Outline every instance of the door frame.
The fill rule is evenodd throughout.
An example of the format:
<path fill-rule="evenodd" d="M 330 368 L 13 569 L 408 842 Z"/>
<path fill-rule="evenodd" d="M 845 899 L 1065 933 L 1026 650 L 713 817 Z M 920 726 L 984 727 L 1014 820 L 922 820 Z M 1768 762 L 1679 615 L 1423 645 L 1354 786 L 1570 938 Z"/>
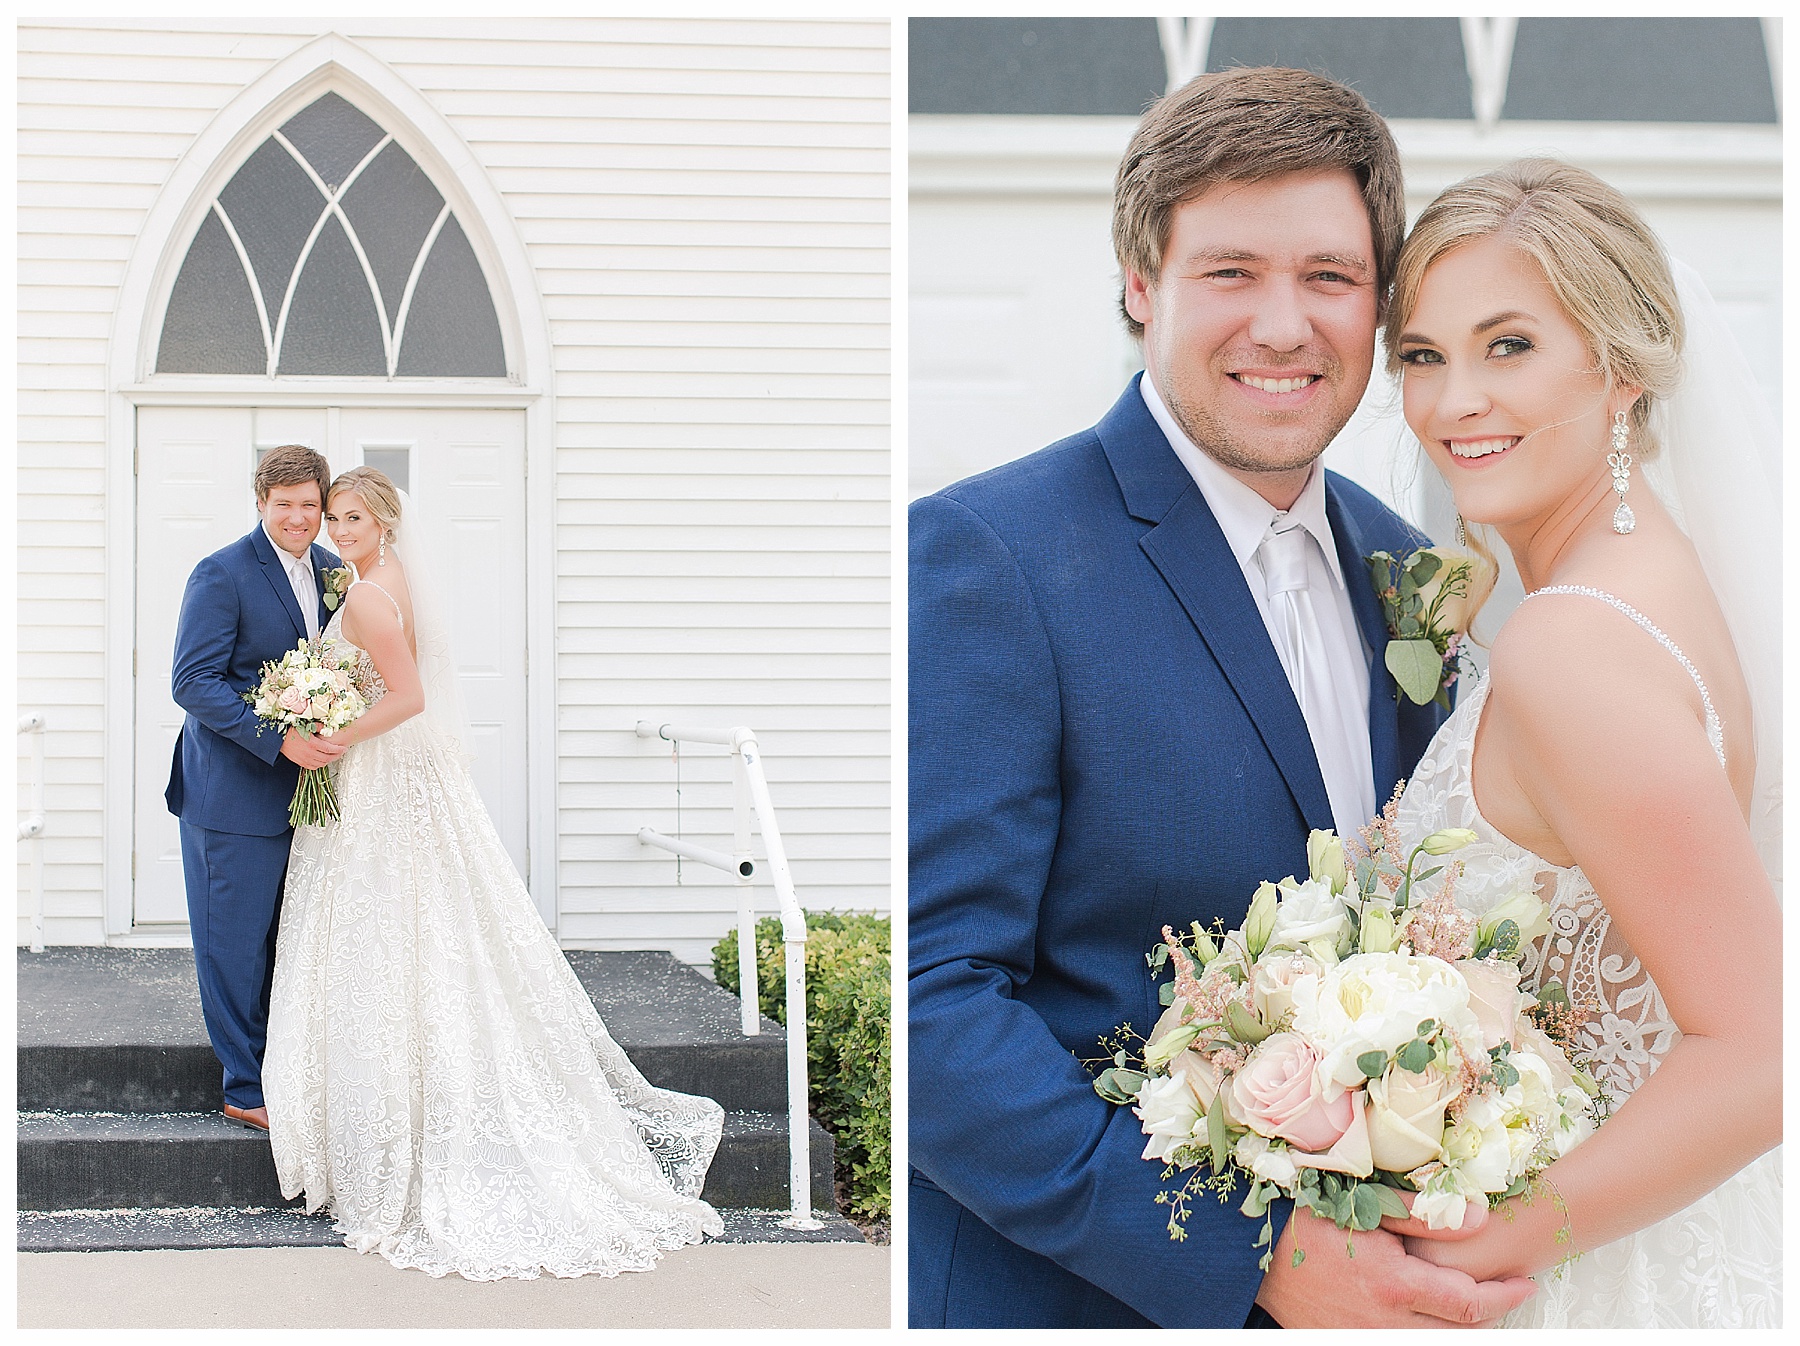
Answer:
<path fill-rule="evenodd" d="M 134 685 L 137 503 L 137 410 L 142 406 L 481 408 L 522 410 L 525 418 L 527 763 L 529 887 L 551 932 L 559 927 L 555 677 L 554 405 L 550 334 L 530 260 L 503 199 L 459 134 L 427 100 L 371 53 L 338 33 L 328 33 L 299 47 L 230 100 L 180 159 L 141 227 L 120 290 L 108 352 L 106 452 L 104 715 L 102 885 L 105 934 L 113 945 L 186 943 L 172 930 L 133 927 L 136 735 Z M 166 375 L 153 372 L 162 319 L 188 244 L 213 196 L 269 133 L 295 112 L 329 89 L 367 110 L 421 163 L 457 214 L 486 275 L 502 333 L 508 376 L 502 380 Z"/>

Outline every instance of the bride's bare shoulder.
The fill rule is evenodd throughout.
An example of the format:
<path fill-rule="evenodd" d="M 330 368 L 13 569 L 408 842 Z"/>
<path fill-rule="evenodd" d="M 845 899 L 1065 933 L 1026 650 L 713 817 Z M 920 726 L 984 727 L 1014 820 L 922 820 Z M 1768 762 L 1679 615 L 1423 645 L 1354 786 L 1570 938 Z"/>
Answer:
<path fill-rule="evenodd" d="M 1526 737 L 1536 739 L 1556 755 L 1599 743 L 1662 734 L 1675 724 L 1693 722 L 1700 703 L 1691 677 L 1674 655 L 1618 605 L 1589 593 L 1542 593 L 1522 602 L 1501 628 L 1490 650 L 1491 699 Z"/>

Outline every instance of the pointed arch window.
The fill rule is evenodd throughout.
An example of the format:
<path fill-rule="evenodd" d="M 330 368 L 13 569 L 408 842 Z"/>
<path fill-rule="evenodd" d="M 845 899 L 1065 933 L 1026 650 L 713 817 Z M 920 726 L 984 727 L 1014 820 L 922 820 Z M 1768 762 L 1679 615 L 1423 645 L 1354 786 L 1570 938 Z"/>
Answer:
<path fill-rule="evenodd" d="M 176 278 L 163 322 L 155 368 L 158 373 L 285 375 L 505 377 L 505 355 L 498 318 L 480 263 L 451 207 L 418 163 L 377 123 L 336 93 L 326 93 L 290 118 L 248 157 L 210 205 Z"/>

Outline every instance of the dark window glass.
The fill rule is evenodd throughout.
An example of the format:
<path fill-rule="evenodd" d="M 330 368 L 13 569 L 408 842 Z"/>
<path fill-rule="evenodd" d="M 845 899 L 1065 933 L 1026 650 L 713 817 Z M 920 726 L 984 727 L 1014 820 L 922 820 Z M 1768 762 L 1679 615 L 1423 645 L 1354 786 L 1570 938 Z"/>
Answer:
<path fill-rule="evenodd" d="M 1524 18 L 1517 28 L 1503 117 L 1515 120 L 1572 120 L 1773 123 L 1777 120 L 1771 75 L 1760 22 L 1753 18 Z"/>
<path fill-rule="evenodd" d="M 171 294 L 161 334 L 156 368 L 161 372 L 265 374 L 267 355 L 250 285 L 237 252 L 216 215 L 209 210 L 186 257 Z"/>
<path fill-rule="evenodd" d="M 304 245 L 325 206 L 325 199 L 289 152 L 272 139 L 265 142 L 233 176 L 218 199 L 242 241 L 256 273 L 271 328 L 276 324 L 284 296 Z"/>
<path fill-rule="evenodd" d="M 914 18 L 909 21 L 909 109 L 917 114 L 1103 115 L 1136 116 L 1164 91 L 1167 75 L 1155 19 L 1029 18 Z"/>
<path fill-rule="evenodd" d="M 443 198 L 420 167 L 398 144 L 388 144 L 344 195 L 342 206 L 369 259 L 391 323 L 397 320 L 402 295 L 419 251 L 443 207 Z"/>
<path fill-rule="evenodd" d="M 301 271 L 281 342 L 279 374 L 386 375 L 386 360 L 379 318 L 365 274 L 337 218 L 328 219 Z"/>
<path fill-rule="evenodd" d="M 1221 18 L 1215 21 L 1208 50 L 1208 70 L 1217 71 L 1238 66 L 1280 66 L 1314 71 L 1358 90 L 1381 115 L 1398 118 L 1469 119 L 1474 115 L 1459 20 L 1454 18 L 1290 19 Z"/>
<path fill-rule="evenodd" d="M 336 93 L 327 93 L 284 123 L 280 131 L 300 152 L 329 187 L 335 191 L 355 167 L 382 138 L 384 133 L 376 123 Z"/>
<path fill-rule="evenodd" d="M 404 375 L 500 376 L 506 372 L 497 318 L 479 262 L 454 216 L 446 221 L 423 268 L 405 322 L 397 373 Z"/>

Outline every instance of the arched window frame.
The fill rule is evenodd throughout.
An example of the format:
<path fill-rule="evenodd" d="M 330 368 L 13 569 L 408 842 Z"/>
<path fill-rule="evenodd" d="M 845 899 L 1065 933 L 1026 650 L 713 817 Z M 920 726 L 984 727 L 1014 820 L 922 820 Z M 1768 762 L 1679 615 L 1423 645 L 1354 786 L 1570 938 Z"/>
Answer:
<path fill-rule="evenodd" d="M 529 833 L 531 892 L 554 931 L 559 852 L 556 801 L 554 435 L 551 341 L 533 267 L 507 207 L 481 164 L 442 114 L 379 58 L 341 34 L 330 31 L 296 49 L 235 95 L 190 145 L 147 213 L 121 282 L 107 358 L 105 734 L 135 756 L 134 656 L 137 408 L 148 405 L 367 406 L 464 406 L 521 409 L 526 419 L 528 788 L 533 800 Z M 326 92 L 336 92 L 370 116 L 414 157 L 455 213 L 488 281 L 505 353 L 506 378 L 158 374 L 153 371 L 167 306 L 186 253 L 210 205 L 243 162 L 287 119 Z M 103 787 L 102 883 L 106 934 L 127 941 L 132 935 L 135 760 L 108 770 Z"/>

